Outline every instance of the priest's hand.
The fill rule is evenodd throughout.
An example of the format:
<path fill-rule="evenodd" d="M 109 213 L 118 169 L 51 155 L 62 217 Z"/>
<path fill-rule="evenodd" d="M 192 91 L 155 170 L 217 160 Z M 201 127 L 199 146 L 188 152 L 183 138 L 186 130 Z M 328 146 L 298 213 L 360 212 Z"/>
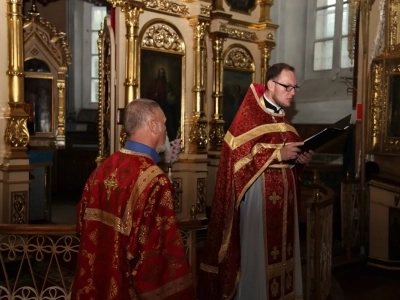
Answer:
<path fill-rule="evenodd" d="M 296 161 L 295 161 L 296 163 L 307 164 L 310 162 L 314 153 L 314 152 L 310 150 L 311 151 L 305 152 L 304 152 L 298 155 Z"/>
<path fill-rule="evenodd" d="M 283 147 L 280 151 L 282 161 L 286 161 L 293 160 L 297 159 L 298 155 L 302 152 L 301 151 L 298 147 L 304 145 L 304 143 L 302 142 L 296 142 L 288 144 L 287 144 L 283 146 Z"/>

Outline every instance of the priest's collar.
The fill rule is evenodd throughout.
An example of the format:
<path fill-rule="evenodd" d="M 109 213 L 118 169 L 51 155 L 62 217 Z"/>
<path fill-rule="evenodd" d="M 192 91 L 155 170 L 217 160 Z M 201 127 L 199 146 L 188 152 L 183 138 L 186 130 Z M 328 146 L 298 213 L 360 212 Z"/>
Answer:
<path fill-rule="evenodd" d="M 263 96 L 266 108 L 274 112 L 275 113 L 280 113 L 280 110 L 282 110 L 282 107 L 278 107 L 272 103 L 270 101 L 264 94 Z"/>
<path fill-rule="evenodd" d="M 126 149 L 137 152 L 149 155 L 154 161 L 156 163 L 160 162 L 161 159 L 160 158 L 159 154 L 152 148 L 144 144 L 137 142 L 129 140 L 127 140 L 124 147 Z"/>

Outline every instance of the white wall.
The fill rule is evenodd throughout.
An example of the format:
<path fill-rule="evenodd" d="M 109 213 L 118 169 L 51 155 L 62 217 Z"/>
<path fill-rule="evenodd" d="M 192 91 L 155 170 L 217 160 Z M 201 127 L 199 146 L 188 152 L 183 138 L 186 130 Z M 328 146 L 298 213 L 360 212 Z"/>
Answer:
<path fill-rule="evenodd" d="M 284 0 L 275 1 L 271 9 L 271 18 L 273 22 L 279 25 L 276 35 L 276 47 L 271 56 L 271 64 L 278 62 L 285 62 L 295 67 L 296 71 L 297 81 L 301 88 L 296 95 L 295 101 L 288 113 L 294 123 L 320 124 L 322 123 L 326 124 L 333 123 L 338 120 L 349 114 L 354 114 L 352 103 L 352 94 L 347 93 L 349 84 L 340 77 L 347 77 L 352 76 L 352 72 L 346 71 L 332 70 L 320 72 L 311 72 L 313 59 L 313 38 L 315 27 L 313 14 L 315 13 L 315 0 L 302 1 Z"/>

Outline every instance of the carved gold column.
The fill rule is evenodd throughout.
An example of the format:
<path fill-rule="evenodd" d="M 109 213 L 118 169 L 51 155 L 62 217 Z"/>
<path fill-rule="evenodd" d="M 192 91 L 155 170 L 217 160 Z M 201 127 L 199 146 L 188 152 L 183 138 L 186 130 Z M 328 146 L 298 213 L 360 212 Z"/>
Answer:
<path fill-rule="evenodd" d="M 214 111 L 213 118 L 210 123 L 210 151 L 217 151 L 221 150 L 223 139 L 225 134 L 224 129 L 224 125 L 225 123 L 222 117 L 223 113 L 223 92 L 222 94 L 223 86 L 223 63 L 222 59 L 223 47 L 224 42 L 228 36 L 228 33 L 222 32 L 215 32 L 210 35 L 212 41 L 213 53 L 213 91 L 212 95 L 214 106 Z"/>
<path fill-rule="evenodd" d="M 122 7 L 122 12 L 126 13 L 125 14 L 126 34 L 126 40 L 125 81 L 125 104 L 127 104 L 131 101 L 137 98 L 138 92 L 138 64 L 139 50 L 138 39 L 139 25 L 138 27 L 140 14 L 143 10 L 144 5 L 142 2 L 130 1 L 129 4 Z"/>
<path fill-rule="evenodd" d="M 264 0 L 260 1 L 260 15 L 259 22 L 266 22 L 266 21 L 270 22 L 271 20 L 270 15 L 270 11 L 271 7 L 274 3 L 274 1 L 272 0 Z"/>
<path fill-rule="evenodd" d="M 56 138 L 57 144 L 58 145 L 66 146 L 65 145 L 65 113 L 64 115 L 65 109 L 65 73 L 58 73 L 58 78 L 57 82 L 59 107 L 58 107 L 57 134 Z"/>
<path fill-rule="evenodd" d="M 265 82 L 266 72 L 269 67 L 269 63 L 271 55 L 272 50 L 275 48 L 275 42 L 273 42 L 273 36 L 271 33 L 267 35 L 268 40 L 260 42 L 258 44 L 261 51 L 261 83 L 264 84 Z"/>
<path fill-rule="evenodd" d="M 128 0 L 123 1 L 121 0 L 106 0 L 109 2 L 115 7 L 121 7 L 122 12 L 125 14 L 126 36 L 125 51 L 125 80 L 124 84 L 125 88 L 125 106 L 131 101 L 137 98 L 138 92 L 138 70 L 139 44 L 138 46 L 139 19 L 140 13 L 142 13 L 145 6 L 143 2 Z M 126 132 L 122 128 L 120 138 L 120 145 L 123 146 L 126 140 Z"/>
<path fill-rule="evenodd" d="M 207 121 L 205 113 L 205 86 L 206 64 L 206 50 L 204 37 L 206 29 L 209 25 L 209 18 L 197 17 L 190 20 L 190 24 L 194 29 L 194 78 L 193 95 L 194 93 L 193 112 L 190 122 L 189 139 L 189 153 L 196 154 L 206 153 L 208 140 L 206 129 L 207 125 Z"/>
<path fill-rule="evenodd" d="M 3 163 L 0 167 L 2 174 L 1 190 L 2 194 L 0 200 L 0 223 L 7 223 L 18 224 L 27 223 L 29 219 L 29 174 L 30 168 L 27 152 L 27 147 L 29 140 L 29 133 L 27 127 L 28 114 L 23 110 L 24 100 L 24 67 L 23 30 L 22 0 L 10 0 L 6 2 L 7 8 L 7 16 L 8 68 L 6 73 L 8 77 L 8 110 L 4 115 L 6 123 L 4 136 L 5 150 Z"/>
<path fill-rule="evenodd" d="M 8 104 L 11 110 L 5 116 L 7 122 L 4 140 L 6 148 L 5 157 L 10 159 L 27 158 L 27 147 L 29 140 L 29 135 L 27 125 L 28 114 L 23 110 L 24 100 L 24 64 L 23 33 L 22 28 L 23 24 L 22 5 L 23 0 L 9 0 L 7 3 L 8 40 L 8 71 L 7 69 L 9 97 Z"/>

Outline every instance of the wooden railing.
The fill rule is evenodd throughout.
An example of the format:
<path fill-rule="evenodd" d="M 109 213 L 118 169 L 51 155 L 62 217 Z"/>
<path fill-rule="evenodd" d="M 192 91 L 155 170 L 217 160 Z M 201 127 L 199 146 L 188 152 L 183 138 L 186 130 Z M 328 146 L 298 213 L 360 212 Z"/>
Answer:
<path fill-rule="evenodd" d="M 0 300 L 26 299 L 31 300 L 69 299 L 75 270 L 75 263 L 79 248 L 79 239 L 76 233 L 76 225 L 62 225 L 0 224 L 0 261 L 1 265 L 0 282 Z M 202 225 L 201 221 L 195 220 L 178 222 L 184 242 L 187 254 L 195 277 L 196 273 L 196 232 Z"/>
<path fill-rule="evenodd" d="M 307 252 L 306 256 L 307 266 L 307 288 L 306 295 L 308 300 L 322 300 L 327 299 L 330 293 L 331 287 L 332 258 L 333 236 L 332 232 L 333 210 L 333 205 L 334 199 L 332 190 L 320 184 L 314 183 L 307 186 L 313 189 L 313 196 L 307 202 Z"/>

